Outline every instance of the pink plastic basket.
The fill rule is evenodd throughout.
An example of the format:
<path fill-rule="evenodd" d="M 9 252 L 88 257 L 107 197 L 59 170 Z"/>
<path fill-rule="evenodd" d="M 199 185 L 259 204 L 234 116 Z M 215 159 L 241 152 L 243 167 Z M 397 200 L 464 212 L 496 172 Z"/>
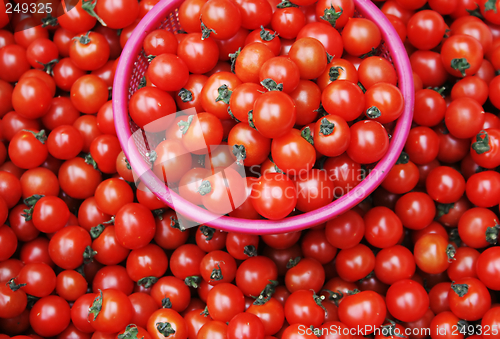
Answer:
<path fill-rule="evenodd" d="M 373 21 L 381 30 L 383 37 L 383 56 L 392 61 L 397 71 L 400 89 L 405 99 L 405 108 L 393 131 L 389 150 L 362 182 L 348 193 L 328 205 L 314 211 L 277 221 L 240 219 L 216 215 L 185 200 L 165 186 L 164 182 L 151 171 L 151 166 L 145 155 L 147 151 L 144 146 L 144 142 L 139 142 L 130 137 L 138 128 L 130 119 L 128 113 L 128 100 L 136 90 L 149 64 L 142 52 L 143 41 L 148 33 L 162 26 L 173 31 L 179 29 L 177 9 L 184 0 L 161 0 L 139 23 L 124 48 L 116 72 L 113 90 L 113 107 L 116 131 L 122 147 L 134 171 L 145 185 L 170 207 L 175 206 L 176 212 L 197 222 L 227 231 L 258 234 L 270 234 L 296 231 L 319 225 L 348 210 L 360 202 L 369 194 L 378 187 L 398 158 L 402 150 L 410 129 L 413 115 L 414 93 L 412 71 L 406 51 L 397 33 L 383 13 L 369 0 L 354 0 L 359 15 Z M 149 145 L 153 150 L 155 145 Z"/>

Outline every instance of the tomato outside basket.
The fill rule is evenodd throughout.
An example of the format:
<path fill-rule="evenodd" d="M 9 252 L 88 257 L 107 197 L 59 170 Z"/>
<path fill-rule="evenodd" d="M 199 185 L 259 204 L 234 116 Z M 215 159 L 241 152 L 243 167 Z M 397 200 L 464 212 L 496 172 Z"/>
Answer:
<path fill-rule="evenodd" d="M 139 128 L 130 118 L 128 112 L 128 100 L 137 89 L 149 65 L 148 61 L 142 50 L 143 42 L 148 33 L 159 28 L 166 28 L 174 32 L 180 28 L 178 21 L 178 8 L 184 0 L 161 0 L 138 24 L 123 50 L 116 71 L 113 89 L 113 108 L 116 131 L 124 152 L 138 178 L 160 199 L 179 214 L 195 221 L 196 224 L 203 224 L 226 231 L 256 234 L 270 234 L 297 231 L 319 225 L 348 210 L 360 202 L 378 187 L 400 155 L 411 127 L 414 101 L 414 91 L 412 71 L 406 51 L 396 31 L 382 12 L 369 0 L 354 0 L 356 7 L 356 15 L 370 19 L 379 27 L 383 38 L 380 55 L 393 62 L 398 76 L 398 85 L 405 99 L 404 111 L 398 120 L 392 134 L 389 148 L 386 154 L 377 164 L 363 181 L 349 192 L 326 206 L 313 211 L 276 221 L 266 220 L 248 220 L 216 215 L 187 201 L 171 190 L 153 172 L 147 155 L 148 149 L 154 149 L 156 145 L 148 145 L 148 141 L 140 137 L 141 133 L 135 133 Z"/>

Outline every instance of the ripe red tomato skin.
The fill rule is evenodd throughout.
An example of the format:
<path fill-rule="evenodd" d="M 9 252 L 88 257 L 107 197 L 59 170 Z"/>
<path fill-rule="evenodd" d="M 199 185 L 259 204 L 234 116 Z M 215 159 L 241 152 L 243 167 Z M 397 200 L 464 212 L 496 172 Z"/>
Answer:
<path fill-rule="evenodd" d="M 83 70 L 90 71 L 96 70 L 102 67 L 108 60 L 110 53 L 110 47 L 108 42 L 102 34 L 95 32 L 90 32 L 86 37 L 91 40 L 88 42 L 81 39 L 81 36 L 78 36 L 71 42 L 69 50 L 69 55 L 74 64 L 79 68 Z"/>
<path fill-rule="evenodd" d="M 500 191 L 500 177 L 497 172 L 491 171 L 486 171 L 474 174 L 467 180 L 466 187 L 466 193 L 467 197 L 475 206 L 489 208 L 497 204 L 500 200 L 499 189 Z"/>
<path fill-rule="evenodd" d="M 262 305 L 256 305 L 252 304 L 246 311 L 248 313 L 254 314 L 260 318 L 264 325 L 265 335 L 273 335 L 277 333 L 282 326 L 285 320 L 284 309 L 278 300 L 272 297 L 266 304 Z"/>
<path fill-rule="evenodd" d="M 345 51 L 354 56 L 360 56 L 371 51 L 372 48 L 377 48 L 381 40 L 381 34 L 379 28 L 370 20 L 363 18 L 356 18 L 348 21 L 342 33 L 342 38 Z"/>
<path fill-rule="evenodd" d="M 64 269 L 69 270 L 75 269 L 83 263 L 83 254 L 86 247 L 91 245 L 91 240 L 90 236 L 82 227 L 76 226 L 67 226 L 57 232 L 50 241 L 49 246 L 49 254 L 56 265 Z"/>
<path fill-rule="evenodd" d="M 354 120 L 360 116 L 365 107 L 365 97 L 358 85 L 348 80 L 339 79 L 329 84 L 323 89 L 322 98 L 322 102 L 325 109 L 328 113 L 341 116 L 348 121 Z"/>
<path fill-rule="evenodd" d="M 384 300 L 378 293 L 371 291 L 365 291 L 345 297 L 339 305 L 338 312 L 340 321 L 348 327 L 355 327 L 359 326 L 363 331 L 365 325 L 371 325 L 374 327 L 378 327 L 384 322 L 387 311 Z M 365 334 L 370 334 L 366 332 Z"/>
<path fill-rule="evenodd" d="M 261 179 L 258 183 L 254 184 L 250 198 L 253 206 L 259 214 L 270 219 L 278 220 L 283 218 L 293 211 L 297 201 L 295 184 L 284 174 L 272 173 L 261 178 Z M 278 198 L 275 193 L 279 190 L 280 194 Z"/>
<path fill-rule="evenodd" d="M 485 285 L 479 280 L 475 278 L 462 278 L 451 284 L 451 288 L 448 294 L 448 299 L 451 311 L 459 317 L 469 321 L 473 321 L 481 319 L 486 312 L 490 309 L 491 303 L 490 295 Z M 465 283 L 468 287 L 467 293 L 462 297 L 453 289 L 459 287 L 456 285 L 461 285 Z"/>
<path fill-rule="evenodd" d="M 372 245 L 379 248 L 384 248 L 396 245 L 403 234 L 403 226 L 398 216 L 387 207 L 380 206 L 373 208 L 366 213 L 364 217 L 365 227 L 365 239 Z"/>
<path fill-rule="evenodd" d="M 342 279 L 349 282 L 353 282 L 361 279 L 367 276 L 375 267 L 375 257 L 373 253 L 366 245 L 358 244 L 353 247 L 339 251 L 336 260 L 336 266 L 337 272 Z"/>
<path fill-rule="evenodd" d="M 297 265 L 288 270 L 285 276 L 285 284 L 288 290 L 293 293 L 299 290 L 311 290 L 319 293 L 325 281 L 325 270 L 318 261 L 312 258 L 302 258 Z"/>
<path fill-rule="evenodd" d="M 477 261 L 476 269 L 478 278 L 489 288 L 496 291 L 500 290 L 500 285 L 498 281 L 499 280 L 491 279 L 499 272 L 498 267 L 500 248 L 496 247 L 490 247 L 481 253 Z"/>
<path fill-rule="evenodd" d="M 280 170 L 290 175 L 302 175 L 311 170 L 316 160 L 316 154 L 314 151 L 314 146 L 302 137 L 301 132 L 295 129 L 293 129 L 286 134 L 280 137 L 275 137 L 272 142 L 271 147 L 271 152 L 273 160 Z M 340 129 L 340 134 L 343 135 L 348 132 L 345 130 Z M 339 141 L 340 144 L 343 141 Z"/>
<path fill-rule="evenodd" d="M 227 283 L 223 283 L 215 286 L 208 292 L 207 305 L 209 312 L 214 320 L 224 321 L 225 322 L 230 320 L 236 315 L 244 310 L 245 304 L 244 296 L 240 289 L 234 285 Z M 221 299 L 229 301 L 222 304 Z"/>
<path fill-rule="evenodd" d="M 170 269 L 173 275 L 179 279 L 183 280 L 187 277 L 192 276 L 200 276 L 200 264 L 202 260 L 206 253 L 197 246 L 192 244 L 184 244 L 186 245 L 179 246 L 172 254 L 170 258 Z"/>
<path fill-rule="evenodd" d="M 24 130 L 16 133 L 10 141 L 8 149 L 9 159 L 18 167 L 24 169 L 31 169 L 39 166 L 46 160 L 48 153 L 47 145 L 37 139 L 34 134 L 40 131 L 24 131 Z"/>
<path fill-rule="evenodd" d="M 131 302 L 133 309 L 133 313 L 131 323 L 133 323 L 144 328 L 148 327 L 147 326 L 147 321 L 152 313 L 158 309 L 157 305 L 153 298 L 148 294 L 139 292 L 129 295 L 128 297 Z"/>
<path fill-rule="evenodd" d="M 480 140 L 484 140 L 487 134 L 488 136 L 488 142 L 489 150 L 483 153 L 479 154 L 472 148 L 477 139 L 472 141 L 470 153 L 475 163 L 480 166 L 485 168 L 490 169 L 497 167 L 500 163 L 500 129 L 494 128 L 489 128 L 485 130 L 480 132 L 476 138 L 479 136 Z"/>
<path fill-rule="evenodd" d="M 459 34 L 452 36 L 446 40 L 442 47 L 441 54 L 441 58 L 444 66 L 449 73 L 457 77 L 463 77 L 466 75 L 474 75 L 481 65 L 483 57 L 483 49 L 479 41 L 468 35 Z M 465 58 L 469 64 L 469 67 L 462 72 L 452 68 L 452 59 Z"/>
<path fill-rule="evenodd" d="M 143 278 L 152 276 L 158 278 L 164 275 L 168 267 L 168 260 L 165 252 L 157 245 L 153 244 L 149 244 L 141 248 L 131 251 L 127 259 L 126 267 L 128 275 L 130 276 L 132 280 L 136 282 Z"/>
<path fill-rule="evenodd" d="M 440 235 L 438 234 L 426 234 L 417 241 L 414 248 L 415 260 L 418 267 L 423 271 L 430 274 L 438 274 L 444 272 L 450 265 L 447 253 L 446 252 L 448 244 L 448 240 Z"/>
<path fill-rule="evenodd" d="M 160 322 L 166 322 L 170 323 L 172 327 L 175 331 L 175 334 L 168 336 L 172 339 L 180 339 L 187 338 L 187 329 L 185 321 L 179 313 L 171 309 L 163 308 L 154 312 L 150 317 L 147 324 L 147 329 L 149 334 L 151 335 L 152 339 L 162 339 L 166 337 L 162 334 L 157 331 L 157 324 Z"/>
<path fill-rule="evenodd" d="M 436 201 L 440 203 L 454 203 L 465 193 L 465 180 L 461 174 L 453 168 L 446 166 L 441 166 L 432 170 L 429 174 L 426 181 L 426 186 L 428 194 Z"/>
<path fill-rule="evenodd" d="M 339 156 L 345 152 L 349 146 L 351 135 L 349 127 L 346 121 L 341 117 L 334 115 L 326 115 L 315 124 L 314 135 L 314 147 L 322 154 L 331 157 Z M 323 134 L 322 127 L 329 124 L 334 124 L 333 132 L 327 135 Z"/>
<path fill-rule="evenodd" d="M 307 327 L 311 326 L 318 327 L 324 322 L 325 313 L 321 307 L 316 304 L 314 292 L 307 290 L 297 290 L 290 295 L 286 301 L 284 309 L 285 311 L 285 316 L 288 323 L 303 323 Z"/>
<path fill-rule="evenodd" d="M 270 259 L 264 256 L 256 256 L 247 259 L 239 266 L 236 272 L 236 286 L 238 286 L 245 296 L 255 296 L 260 294 L 269 283 L 269 281 L 278 279 L 278 274 L 276 264 Z"/>
<path fill-rule="evenodd" d="M 477 268 L 476 270 L 477 263 L 480 253 L 476 250 L 472 248 L 468 247 L 459 247 L 456 251 L 455 256 L 456 260 L 453 261 L 447 271 L 447 273 L 451 281 L 456 281 L 462 278 L 470 277 L 477 278 Z"/>
<path fill-rule="evenodd" d="M 8 285 L 9 284 L 3 284 L 0 288 L 0 296 L 1 294 L 0 303 L 0 314 L 2 318 L 11 318 L 19 316 L 23 312 L 26 307 L 27 303 L 27 298 L 26 293 L 22 290 L 12 291 Z"/>
<path fill-rule="evenodd" d="M 374 267 L 375 276 L 382 282 L 386 284 L 391 285 L 396 282 L 403 279 L 409 279 L 414 275 L 416 267 L 413 255 L 408 249 L 400 245 L 395 245 L 395 246 L 382 249 L 376 256 L 375 261 L 375 269 Z"/>
<path fill-rule="evenodd" d="M 58 296 L 50 295 L 38 300 L 32 308 L 33 312 L 30 312 L 30 323 L 34 331 L 41 336 L 46 337 L 52 337 L 62 332 L 70 323 L 70 308 L 66 300 Z"/>
<path fill-rule="evenodd" d="M 118 241 L 125 247 L 131 249 L 138 249 L 147 245 L 155 236 L 156 224 L 151 211 L 142 205 L 135 203 L 130 203 L 123 206 L 117 213 L 115 217 L 115 233 Z"/>
<path fill-rule="evenodd" d="M 126 295 L 121 291 L 114 289 L 108 289 L 93 295 L 97 297 L 101 298 L 100 293 L 102 293 L 102 307 L 100 312 L 95 318 L 93 313 L 89 313 L 88 318 L 89 322 L 95 329 L 97 331 L 108 333 L 116 333 L 128 325 L 132 316 L 132 304 Z"/>
<path fill-rule="evenodd" d="M 359 244 L 364 235 L 365 226 L 363 218 L 359 214 L 352 210 L 350 210 L 327 222 L 325 233 L 327 240 L 334 246 L 340 249 L 347 249 Z"/>
<path fill-rule="evenodd" d="M 466 245 L 470 247 L 479 249 L 488 246 L 489 244 L 486 234 L 487 229 L 491 224 L 496 222 L 497 216 L 489 209 L 478 207 L 474 207 L 463 213 L 458 222 L 458 230 L 459 236 L 463 238 Z"/>
<path fill-rule="evenodd" d="M 184 311 L 188 305 L 190 300 L 190 294 L 189 287 L 182 280 L 172 276 L 161 277 L 153 286 L 150 294 L 153 298 L 160 309 L 164 298 L 169 298 L 172 304 L 171 309 L 180 312 Z"/>
<path fill-rule="evenodd" d="M 424 288 L 418 283 L 410 279 L 405 279 L 398 281 L 392 285 L 387 292 L 386 299 L 388 310 L 392 314 L 398 319 L 407 322 L 413 322 L 423 317 L 429 306 L 429 298 Z"/>
<path fill-rule="evenodd" d="M 389 146 L 389 139 L 385 129 L 379 122 L 368 120 L 363 120 L 351 126 L 351 142 L 347 150 L 347 155 L 356 162 L 362 164 L 367 164 L 375 162 L 381 159 L 385 154 Z"/>
<path fill-rule="evenodd" d="M 227 339 L 264 339 L 265 331 L 264 326 L 262 322 L 257 316 L 250 313 L 245 312 L 237 315 L 228 323 L 228 328 Z"/>
<path fill-rule="evenodd" d="M 285 135 L 292 129 L 296 119 L 296 112 L 295 105 L 292 99 L 285 93 L 277 91 L 271 91 L 264 94 L 257 99 L 254 104 L 253 115 L 254 123 L 258 131 L 266 138 L 278 138 Z"/>

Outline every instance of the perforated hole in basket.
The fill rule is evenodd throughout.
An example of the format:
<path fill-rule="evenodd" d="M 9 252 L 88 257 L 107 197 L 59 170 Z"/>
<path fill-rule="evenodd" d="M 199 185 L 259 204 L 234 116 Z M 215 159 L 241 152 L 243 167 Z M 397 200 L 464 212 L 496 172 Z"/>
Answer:
<path fill-rule="evenodd" d="M 156 138 L 150 135 L 146 138 L 144 133 L 134 133 L 140 128 L 129 118 L 130 127 L 135 143 L 145 162 L 150 165 L 151 163 L 148 156 L 146 156 L 149 150 L 154 149 L 162 140 L 161 135 Z M 129 90 L 128 99 L 136 92 L 140 84 L 149 65 L 149 61 L 142 50 L 139 54 L 135 63 L 131 78 Z M 177 9 L 157 26 L 157 29 L 166 29 L 172 32 L 176 32 L 181 29 L 178 19 L 178 11 Z M 377 55 L 386 59 L 392 63 L 392 58 L 383 40 L 377 51 Z M 355 12 L 354 17 L 363 17 L 357 12 Z"/>

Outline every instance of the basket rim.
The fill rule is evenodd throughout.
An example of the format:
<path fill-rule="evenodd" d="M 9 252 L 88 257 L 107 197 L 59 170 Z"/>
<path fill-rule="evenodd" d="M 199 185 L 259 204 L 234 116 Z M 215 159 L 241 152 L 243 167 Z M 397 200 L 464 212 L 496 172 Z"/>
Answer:
<path fill-rule="evenodd" d="M 183 199 L 177 194 L 167 188 L 161 180 L 156 177 L 142 157 L 131 138 L 132 134 L 129 126 L 128 103 L 128 94 L 131 75 L 138 55 L 142 49 L 142 44 L 147 34 L 156 28 L 159 22 L 179 7 L 184 0 L 162 0 L 153 7 L 137 26 L 123 49 L 115 74 L 112 96 L 115 128 L 122 148 L 134 171 L 141 180 L 155 195 L 181 215 L 185 215 L 197 222 L 226 231 L 254 234 L 273 234 L 298 231 L 321 224 L 347 211 L 360 202 L 379 186 L 399 157 L 411 128 L 414 102 L 414 93 L 413 76 L 409 59 L 401 39 L 386 16 L 369 0 L 354 0 L 357 11 L 375 23 L 379 28 L 398 74 L 398 85 L 405 99 L 404 110 L 397 122 L 393 132 L 388 151 L 364 180 L 346 194 L 323 207 L 306 213 L 276 221 L 268 220 L 256 220 L 242 219 L 216 215 Z"/>

